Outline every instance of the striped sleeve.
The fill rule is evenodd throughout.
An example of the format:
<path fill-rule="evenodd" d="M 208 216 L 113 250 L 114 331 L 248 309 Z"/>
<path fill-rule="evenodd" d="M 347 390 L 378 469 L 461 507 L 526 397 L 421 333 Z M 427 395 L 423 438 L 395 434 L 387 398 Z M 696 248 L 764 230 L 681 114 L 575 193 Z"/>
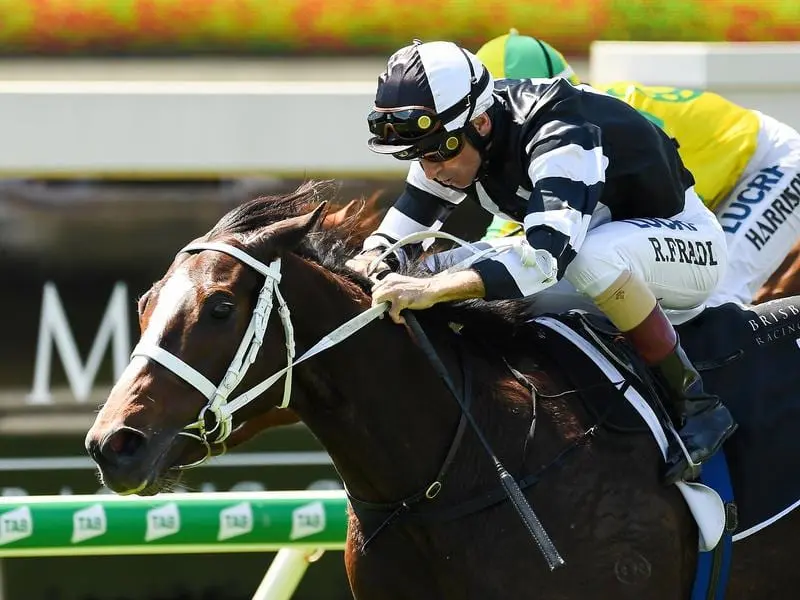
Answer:
<path fill-rule="evenodd" d="M 597 208 L 602 191 L 608 160 L 603 153 L 599 128 L 591 123 L 581 122 L 574 123 L 553 119 L 536 130 L 525 148 L 529 160 L 528 173 L 533 188 L 524 220 L 525 238 L 518 240 L 520 244 L 549 252 L 557 263 L 557 278 L 561 277 L 583 243 L 593 211 Z M 476 262 L 473 267 L 480 275 L 483 281 L 487 299 L 513 299 L 527 296 L 543 289 L 542 271 L 522 263 L 519 253 L 510 248 L 505 253 Z"/>
<path fill-rule="evenodd" d="M 559 261 L 559 274 L 563 271 L 581 247 L 593 212 L 596 208 L 602 193 L 608 161 L 603 152 L 600 127 L 585 121 L 566 121 L 554 118 L 538 129 L 526 147 L 529 162 L 528 173 L 533 189 L 524 221 L 525 235 L 531 246 L 549 251 Z"/>
<path fill-rule="evenodd" d="M 439 230 L 450 213 L 465 197 L 465 193 L 456 191 L 428 179 L 419 163 L 414 161 L 409 170 L 404 191 L 387 213 L 376 231 L 365 240 L 363 247 L 364 251 L 379 248 L 385 248 L 408 234 L 426 230 Z"/>

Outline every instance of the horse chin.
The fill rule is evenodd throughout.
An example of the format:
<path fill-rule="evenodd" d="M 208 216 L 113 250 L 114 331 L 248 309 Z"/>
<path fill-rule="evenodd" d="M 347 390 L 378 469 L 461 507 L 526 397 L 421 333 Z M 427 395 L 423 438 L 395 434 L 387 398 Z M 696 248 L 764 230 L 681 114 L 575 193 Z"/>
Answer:
<path fill-rule="evenodd" d="M 120 495 L 152 496 L 161 493 L 171 492 L 180 487 L 183 472 L 176 468 L 170 468 L 160 473 L 151 475 L 143 481 L 138 488 L 131 490 L 123 491 L 111 490 Z"/>
<path fill-rule="evenodd" d="M 140 496 L 152 496 L 161 493 L 173 491 L 180 483 L 182 472 L 176 469 L 170 469 L 157 479 L 151 483 L 147 483 L 143 488 L 135 493 Z"/>

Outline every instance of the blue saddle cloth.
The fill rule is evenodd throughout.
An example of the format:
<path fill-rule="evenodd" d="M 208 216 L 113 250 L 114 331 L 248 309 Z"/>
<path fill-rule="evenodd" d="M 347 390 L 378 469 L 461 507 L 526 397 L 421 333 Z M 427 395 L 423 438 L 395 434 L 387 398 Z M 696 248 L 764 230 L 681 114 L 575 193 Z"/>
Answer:
<path fill-rule="evenodd" d="M 725 452 L 721 450 L 704 464 L 700 479 L 702 483 L 717 491 L 726 507 L 726 527 L 719 543 L 712 551 L 699 553 L 697 567 L 691 600 L 724 600 L 729 578 L 733 546 L 733 530 L 736 526 L 736 509 Z"/>

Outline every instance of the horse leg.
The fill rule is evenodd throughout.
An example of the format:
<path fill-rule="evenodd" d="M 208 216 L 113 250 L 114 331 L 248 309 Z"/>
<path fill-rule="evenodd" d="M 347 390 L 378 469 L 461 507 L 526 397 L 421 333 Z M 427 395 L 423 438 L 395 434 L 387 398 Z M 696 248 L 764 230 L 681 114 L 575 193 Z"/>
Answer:
<path fill-rule="evenodd" d="M 794 544 L 800 537 L 800 510 L 795 510 L 763 530 L 733 544 L 731 579 L 726 598 L 730 600 L 748 600 L 756 598 L 760 600 L 781 600 L 794 597 L 800 587 L 800 570 L 797 566 L 797 559 L 794 553 Z"/>

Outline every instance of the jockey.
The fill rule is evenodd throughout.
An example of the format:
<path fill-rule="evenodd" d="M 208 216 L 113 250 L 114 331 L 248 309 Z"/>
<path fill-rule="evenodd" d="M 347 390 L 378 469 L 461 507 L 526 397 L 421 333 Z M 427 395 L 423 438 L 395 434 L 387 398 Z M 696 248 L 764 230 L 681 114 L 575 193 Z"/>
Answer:
<path fill-rule="evenodd" d="M 374 108 L 368 117 L 370 150 L 411 162 L 404 191 L 348 266 L 363 274 L 381 251 L 409 233 L 440 228 L 448 213 L 467 197 L 480 203 L 487 211 L 524 225 L 525 235 L 488 241 L 498 252 L 478 259 L 470 268 L 419 278 L 390 273 L 374 284 L 373 303 L 390 302 L 390 318 L 402 324 L 402 309 L 425 309 L 437 303 L 471 298 L 518 299 L 545 290 L 563 277 L 606 314 L 655 372 L 668 391 L 669 410 L 694 464 L 705 462 L 737 428 L 730 414 L 718 398 L 705 392 L 700 375 L 687 358 L 657 296 L 667 308 L 688 309 L 702 304 L 724 275 L 727 254 L 724 235 L 718 222 L 694 192 L 694 178 L 681 162 L 673 142 L 660 129 L 623 102 L 585 86 L 575 87 L 565 80 L 496 82 L 478 57 L 451 42 L 414 43 L 395 52 L 379 79 Z M 668 455 L 664 482 L 695 478 L 698 472 L 675 447 Z"/>
<path fill-rule="evenodd" d="M 664 87 L 649 87 L 630 82 L 618 82 L 594 87 L 621 99 L 638 110 L 678 142 L 681 158 L 695 178 L 698 195 L 717 216 L 725 233 L 729 256 L 726 274 L 705 305 L 713 306 L 727 302 L 752 303 L 754 296 L 788 255 L 800 236 L 800 134 L 790 127 L 760 112 L 743 108 L 713 93 Z M 512 32 L 489 41 L 476 53 L 495 78 L 537 78 L 564 77 L 577 84 L 577 78 L 561 54 L 540 40 Z M 484 239 L 521 232 L 515 223 L 495 217 Z"/>

